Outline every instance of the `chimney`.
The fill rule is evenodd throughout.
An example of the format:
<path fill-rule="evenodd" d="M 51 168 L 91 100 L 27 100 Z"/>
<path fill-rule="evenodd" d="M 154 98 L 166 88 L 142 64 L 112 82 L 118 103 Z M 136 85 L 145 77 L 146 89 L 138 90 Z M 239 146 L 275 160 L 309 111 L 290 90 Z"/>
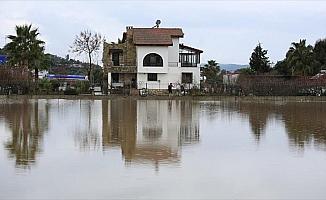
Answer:
<path fill-rule="evenodd" d="M 126 26 L 126 29 L 127 31 L 133 29 L 133 26 Z"/>

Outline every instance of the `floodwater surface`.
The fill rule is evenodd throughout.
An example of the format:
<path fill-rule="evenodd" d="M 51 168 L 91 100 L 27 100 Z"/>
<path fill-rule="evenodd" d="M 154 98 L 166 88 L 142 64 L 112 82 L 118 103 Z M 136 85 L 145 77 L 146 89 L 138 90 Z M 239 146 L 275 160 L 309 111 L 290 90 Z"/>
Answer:
<path fill-rule="evenodd" d="M 0 105 L 0 199 L 128 199 L 142 198 L 149 199 L 314 199 L 326 199 L 326 103 L 318 102 L 268 102 L 260 103 L 221 101 L 165 100 L 134 100 L 126 98 L 114 100 L 8 100 L 1 100 Z"/>

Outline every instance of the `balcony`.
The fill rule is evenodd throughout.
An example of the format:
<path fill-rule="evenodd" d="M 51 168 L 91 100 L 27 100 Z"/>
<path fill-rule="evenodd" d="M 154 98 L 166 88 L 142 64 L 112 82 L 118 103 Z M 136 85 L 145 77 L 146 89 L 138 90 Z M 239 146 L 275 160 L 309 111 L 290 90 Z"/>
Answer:
<path fill-rule="evenodd" d="M 180 53 L 179 56 L 179 60 L 181 64 L 181 67 L 197 67 L 200 62 L 200 53 Z"/>

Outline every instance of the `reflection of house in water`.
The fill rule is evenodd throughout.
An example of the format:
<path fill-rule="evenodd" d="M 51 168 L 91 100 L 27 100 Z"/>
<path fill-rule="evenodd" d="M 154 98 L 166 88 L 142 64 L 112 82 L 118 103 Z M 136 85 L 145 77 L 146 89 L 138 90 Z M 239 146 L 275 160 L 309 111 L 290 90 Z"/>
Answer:
<path fill-rule="evenodd" d="M 133 153 L 135 145 L 136 135 L 136 101 L 128 100 L 112 100 L 110 101 L 106 100 L 102 100 L 102 141 L 103 149 L 111 148 L 117 146 L 121 146 L 123 155 L 126 157 Z"/>
<path fill-rule="evenodd" d="M 11 131 L 11 136 L 9 140 L 5 144 L 5 149 L 8 151 L 9 157 L 15 159 L 17 167 L 24 168 L 28 168 L 32 164 L 36 162 L 36 157 L 41 151 L 41 145 L 44 133 L 48 128 L 48 121 L 49 111 L 48 104 L 44 103 L 40 100 L 33 101 L 31 102 L 25 99 L 25 100 L 17 102 L 5 104 L 0 104 L 0 118 L 3 118 Z"/>
<path fill-rule="evenodd" d="M 141 100 L 137 101 L 129 100 L 121 101 L 113 100 L 109 102 L 107 101 L 102 101 L 103 123 L 103 144 L 105 148 L 117 145 L 121 145 L 123 155 L 127 163 L 137 162 L 144 163 L 154 163 L 157 167 L 159 163 L 165 163 L 178 162 L 180 158 L 179 150 L 181 145 L 194 143 L 199 141 L 199 105 L 191 101 L 168 101 L 146 100 Z"/>

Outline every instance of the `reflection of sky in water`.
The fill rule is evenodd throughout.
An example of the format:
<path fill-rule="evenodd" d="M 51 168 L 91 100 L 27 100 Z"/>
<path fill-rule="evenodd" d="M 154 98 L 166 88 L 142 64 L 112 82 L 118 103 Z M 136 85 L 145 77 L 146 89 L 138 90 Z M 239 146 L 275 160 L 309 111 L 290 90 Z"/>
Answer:
<path fill-rule="evenodd" d="M 325 103 L 259 103 L 204 101 L 135 100 L 125 99 L 123 100 L 38 100 L 7 102 L 0 102 L 0 194 L 0 198 L 10 197 L 17 198 L 71 197 L 78 198 L 138 198 L 252 198 L 322 198 L 326 195 L 323 185 L 326 179 L 325 163 L 326 125 Z"/>

